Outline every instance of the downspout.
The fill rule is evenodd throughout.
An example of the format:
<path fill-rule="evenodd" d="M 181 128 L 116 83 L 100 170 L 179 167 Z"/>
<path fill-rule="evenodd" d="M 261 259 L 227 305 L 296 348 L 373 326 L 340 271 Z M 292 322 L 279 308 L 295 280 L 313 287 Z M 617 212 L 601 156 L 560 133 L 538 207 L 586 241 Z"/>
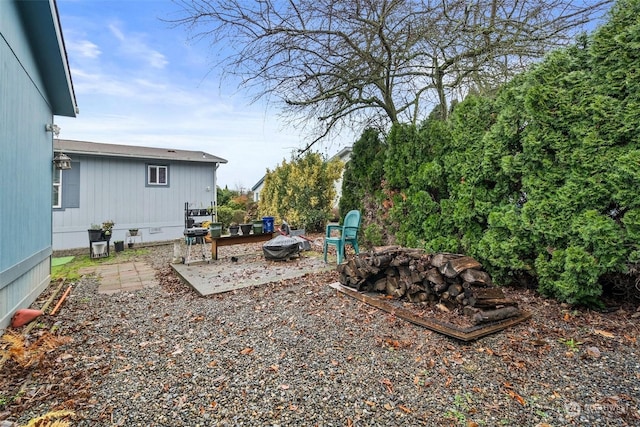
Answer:
<path fill-rule="evenodd" d="M 220 163 L 215 163 L 213 177 L 213 206 L 215 218 L 215 222 L 219 222 L 218 218 L 217 209 L 217 171 L 220 165 Z"/>

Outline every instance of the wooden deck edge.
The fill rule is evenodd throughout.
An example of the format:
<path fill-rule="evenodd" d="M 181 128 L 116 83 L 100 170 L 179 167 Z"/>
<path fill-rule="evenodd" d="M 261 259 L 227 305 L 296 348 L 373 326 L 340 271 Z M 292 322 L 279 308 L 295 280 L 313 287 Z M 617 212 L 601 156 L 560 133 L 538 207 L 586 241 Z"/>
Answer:
<path fill-rule="evenodd" d="M 511 326 L 515 325 L 531 318 L 532 314 L 528 312 L 523 312 L 520 316 L 481 326 L 477 326 L 468 328 L 459 328 L 454 325 L 433 319 L 428 319 L 420 318 L 404 308 L 394 306 L 384 300 L 367 295 L 345 286 L 338 282 L 329 284 L 329 286 L 360 301 L 368 304 L 410 322 L 428 329 L 465 342 L 472 341 L 480 338 L 503 330 Z"/>

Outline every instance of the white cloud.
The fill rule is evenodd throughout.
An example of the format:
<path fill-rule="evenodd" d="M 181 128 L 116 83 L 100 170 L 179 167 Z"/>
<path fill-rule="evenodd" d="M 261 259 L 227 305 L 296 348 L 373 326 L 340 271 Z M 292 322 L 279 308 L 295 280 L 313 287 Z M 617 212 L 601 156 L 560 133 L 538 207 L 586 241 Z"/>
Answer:
<path fill-rule="evenodd" d="M 87 40 L 81 40 L 76 42 L 72 40 L 71 42 L 67 42 L 66 45 L 71 55 L 77 55 L 83 58 L 87 58 L 94 59 L 98 58 L 102 53 L 97 45 Z"/>
<path fill-rule="evenodd" d="M 131 59 L 141 60 L 153 68 L 164 69 L 169 62 L 165 55 L 150 47 L 144 40 L 145 35 L 140 33 L 134 33 L 126 34 L 120 27 L 119 23 L 108 24 L 108 28 L 120 43 L 119 50 Z"/>

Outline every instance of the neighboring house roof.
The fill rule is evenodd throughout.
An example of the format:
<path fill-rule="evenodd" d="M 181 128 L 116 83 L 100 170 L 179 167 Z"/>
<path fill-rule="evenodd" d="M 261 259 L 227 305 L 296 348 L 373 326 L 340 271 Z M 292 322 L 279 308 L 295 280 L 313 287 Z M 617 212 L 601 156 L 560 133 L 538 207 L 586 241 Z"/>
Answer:
<path fill-rule="evenodd" d="M 264 175 L 251 189 L 252 192 L 255 192 L 264 182 L 266 175 Z"/>
<path fill-rule="evenodd" d="M 55 0 L 48 1 L 20 1 L 16 2 L 22 17 L 22 21 L 31 44 L 33 54 L 39 69 L 43 70 L 42 75 L 44 86 L 50 101 L 53 115 L 75 117 L 78 112 L 76 99 L 70 73 L 67 55 Z M 66 81 L 66 85 L 59 83 Z"/>
<path fill-rule="evenodd" d="M 227 163 L 227 160 L 202 151 L 196 151 L 162 148 L 145 147 L 124 145 L 99 143 L 82 141 L 54 139 L 54 151 L 63 151 L 66 155 L 80 154 L 109 157 L 140 158 L 146 159 L 169 160 L 208 163 Z"/>
<path fill-rule="evenodd" d="M 349 158 L 351 153 L 352 153 L 352 147 L 350 146 L 344 148 L 337 153 L 333 156 L 332 156 L 330 160 L 336 159 L 337 158 L 344 161 L 345 158 Z"/>

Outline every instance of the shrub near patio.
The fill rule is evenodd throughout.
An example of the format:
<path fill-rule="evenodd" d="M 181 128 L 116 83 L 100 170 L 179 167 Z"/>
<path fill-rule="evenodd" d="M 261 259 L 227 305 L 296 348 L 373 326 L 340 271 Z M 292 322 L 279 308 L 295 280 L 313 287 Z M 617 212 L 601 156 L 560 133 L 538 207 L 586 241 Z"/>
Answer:
<path fill-rule="evenodd" d="M 286 220 L 292 228 L 303 228 L 308 232 L 322 232 L 331 215 L 331 210 L 336 194 L 333 183 L 338 179 L 343 168 L 342 162 L 338 160 L 325 161 L 320 154 L 309 152 L 302 157 L 288 162 L 284 161 L 272 171 L 267 171 L 259 203 L 259 214 L 266 216 L 275 216 L 278 222 Z"/>

